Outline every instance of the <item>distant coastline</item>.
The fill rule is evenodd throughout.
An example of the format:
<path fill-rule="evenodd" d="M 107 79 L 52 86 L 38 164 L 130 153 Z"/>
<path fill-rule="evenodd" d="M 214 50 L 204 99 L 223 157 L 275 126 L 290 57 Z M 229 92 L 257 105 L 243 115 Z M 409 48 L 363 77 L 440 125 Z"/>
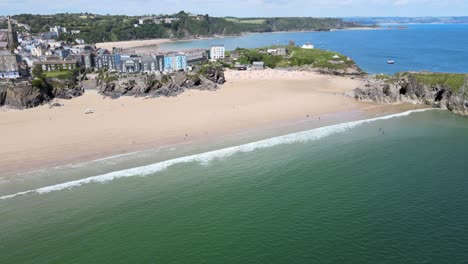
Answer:
<path fill-rule="evenodd" d="M 159 46 L 163 44 L 181 42 L 188 42 L 200 40 L 220 39 L 234 37 L 240 37 L 249 35 L 266 34 L 298 33 L 322 32 L 315 30 L 293 30 L 289 31 L 284 31 L 262 32 L 246 32 L 238 34 L 219 35 L 207 36 L 196 37 L 190 38 L 169 38 L 153 39 L 135 40 L 125 41 L 109 42 L 105 42 L 95 43 L 96 47 L 100 48 L 104 48 L 110 50 L 114 47 L 119 48 L 126 50 L 134 49 L 138 54 L 138 49 L 146 49 L 150 48 L 154 49 L 154 52 L 158 52 Z M 329 32 L 340 31 L 355 31 L 378 30 L 389 30 L 392 28 L 380 27 L 353 27 L 349 28 L 335 29 L 330 29 Z"/>

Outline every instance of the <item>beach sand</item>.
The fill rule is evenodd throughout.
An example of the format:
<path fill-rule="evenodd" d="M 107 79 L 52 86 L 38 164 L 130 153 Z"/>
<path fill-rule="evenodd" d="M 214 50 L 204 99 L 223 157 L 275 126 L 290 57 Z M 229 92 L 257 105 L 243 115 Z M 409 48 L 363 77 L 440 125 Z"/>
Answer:
<path fill-rule="evenodd" d="M 97 43 L 96 46 L 98 48 L 103 48 L 108 50 L 112 50 L 112 48 L 121 48 L 125 50 L 130 49 L 142 47 L 148 47 L 150 46 L 157 50 L 158 45 L 169 42 L 173 41 L 169 39 L 150 39 L 148 40 L 141 40 L 127 41 L 111 42 Z"/>
<path fill-rule="evenodd" d="M 342 94 L 356 88 L 361 81 L 348 78 L 327 76 L 308 72 L 301 72 L 267 70 L 254 72 L 226 71 L 227 82 L 218 91 L 189 91 L 176 97 L 166 98 L 144 98 L 124 97 L 117 99 L 104 98 L 95 91 L 87 91 L 83 96 L 70 100 L 59 100 L 64 106 L 51 109 L 46 105 L 31 109 L 0 111 L 0 157 L 1 176 L 12 175 L 21 172 L 84 161 L 172 144 L 176 144 L 199 139 L 224 136 L 248 129 L 259 128 L 293 120 L 305 119 L 307 115 L 316 116 L 348 111 L 363 110 L 376 111 L 379 107 L 372 104 L 361 103 Z M 94 114 L 84 114 L 86 109 L 94 109 Z"/>

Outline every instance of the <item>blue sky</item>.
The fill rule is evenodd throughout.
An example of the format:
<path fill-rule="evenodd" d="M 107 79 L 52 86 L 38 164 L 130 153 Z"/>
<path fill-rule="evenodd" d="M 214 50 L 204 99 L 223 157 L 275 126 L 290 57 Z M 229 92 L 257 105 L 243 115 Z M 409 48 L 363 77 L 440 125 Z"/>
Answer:
<path fill-rule="evenodd" d="M 261 16 L 302 16 L 325 17 L 372 16 L 459 16 L 468 15 L 468 0 L 228 0 L 129 0 L 125 1 L 113 0 L 49 0 L 45 1 L 31 0 L 0 0 L 0 15 L 27 13 L 51 14 L 62 12 L 88 12 L 102 14 L 122 14 L 135 15 L 169 13 L 174 13 L 182 10 L 199 14 L 209 14 L 213 16 L 236 16 L 240 17 Z"/>

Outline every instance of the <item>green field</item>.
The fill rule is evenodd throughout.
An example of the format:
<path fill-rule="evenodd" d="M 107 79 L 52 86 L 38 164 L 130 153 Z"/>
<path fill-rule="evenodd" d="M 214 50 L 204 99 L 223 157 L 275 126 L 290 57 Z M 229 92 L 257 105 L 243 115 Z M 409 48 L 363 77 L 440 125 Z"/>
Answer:
<path fill-rule="evenodd" d="M 226 18 L 227 21 L 238 23 L 251 24 L 262 24 L 266 22 L 266 19 L 248 19 L 230 18 Z"/>
<path fill-rule="evenodd" d="M 73 76 L 73 73 L 70 71 L 54 71 L 50 72 L 43 72 L 44 77 L 47 78 L 69 78 Z"/>

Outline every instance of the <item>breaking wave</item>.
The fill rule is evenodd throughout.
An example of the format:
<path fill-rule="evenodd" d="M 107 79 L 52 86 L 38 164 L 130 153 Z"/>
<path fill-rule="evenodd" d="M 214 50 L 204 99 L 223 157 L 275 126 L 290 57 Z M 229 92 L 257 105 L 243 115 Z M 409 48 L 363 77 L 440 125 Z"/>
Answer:
<path fill-rule="evenodd" d="M 173 159 L 160 162 L 144 166 L 117 171 L 109 173 L 77 180 L 26 191 L 0 197 L 0 200 L 10 199 L 21 195 L 32 194 L 42 194 L 77 187 L 91 183 L 105 183 L 117 179 L 138 176 L 146 176 L 166 169 L 176 164 L 196 162 L 205 165 L 216 159 L 222 159 L 238 153 L 244 153 L 275 146 L 283 144 L 288 144 L 304 142 L 316 140 L 335 134 L 346 131 L 360 125 L 371 122 L 407 116 L 413 113 L 427 111 L 433 109 L 418 109 L 396 114 L 369 119 L 344 123 L 333 125 L 271 138 L 259 141 L 207 152 Z"/>

